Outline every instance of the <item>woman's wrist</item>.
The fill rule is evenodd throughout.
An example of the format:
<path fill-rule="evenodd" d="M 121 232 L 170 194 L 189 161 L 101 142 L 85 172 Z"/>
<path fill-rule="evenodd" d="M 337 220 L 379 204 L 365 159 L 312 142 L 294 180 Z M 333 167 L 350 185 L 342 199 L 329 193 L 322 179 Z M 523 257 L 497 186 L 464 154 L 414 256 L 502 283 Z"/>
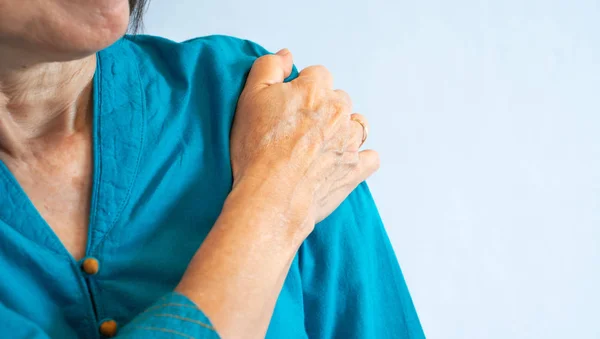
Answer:
<path fill-rule="evenodd" d="M 222 212 L 222 216 L 230 215 L 234 219 L 241 215 L 253 221 L 256 227 L 265 226 L 268 231 L 280 231 L 299 247 L 304 240 L 313 231 L 315 224 L 314 195 L 311 189 L 300 180 L 289 178 L 282 178 L 277 174 L 272 172 L 254 176 L 247 176 L 235 182 L 232 190 L 226 200 Z"/>
<path fill-rule="evenodd" d="M 303 208 L 299 208 L 292 203 L 301 197 L 283 194 L 288 188 L 277 188 L 269 179 L 260 181 L 250 180 L 237 182 L 235 187 L 227 198 L 220 216 L 214 226 L 191 262 L 176 290 L 185 295 L 198 305 L 211 320 L 218 332 L 224 337 L 263 337 L 274 306 L 290 266 L 301 244 L 314 227 L 314 217 L 302 215 Z"/>

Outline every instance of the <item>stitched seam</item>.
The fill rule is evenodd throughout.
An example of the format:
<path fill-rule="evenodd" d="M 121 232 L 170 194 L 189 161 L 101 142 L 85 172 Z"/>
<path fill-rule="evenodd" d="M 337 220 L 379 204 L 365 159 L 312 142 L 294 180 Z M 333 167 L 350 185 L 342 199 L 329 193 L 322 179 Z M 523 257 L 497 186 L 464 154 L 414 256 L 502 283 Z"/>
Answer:
<path fill-rule="evenodd" d="M 210 325 L 206 324 L 206 323 L 201 321 L 172 314 L 153 314 L 153 316 L 158 317 L 168 317 L 177 319 L 197 324 L 201 326 L 211 330 L 216 330 Z"/>
<path fill-rule="evenodd" d="M 103 85 L 104 79 L 102 69 L 102 60 L 100 54 L 97 54 L 98 62 L 97 70 L 98 74 L 97 104 L 98 111 L 94 115 L 95 117 L 94 122 L 98 125 L 94 129 L 94 134 L 93 136 L 97 149 L 94 150 L 94 170 L 93 177 L 94 175 L 93 189 L 95 189 L 92 199 L 93 204 L 89 212 L 94 214 L 89 216 L 93 224 L 89 225 L 90 228 L 97 226 L 97 209 L 101 187 L 102 169 L 102 129 L 102 120 L 101 118 L 103 110 Z M 94 248 L 92 248 L 93 240 L 91 236 L 89 236 L 88 243 L 89 254 L 93 253 Z M 96 229 L 90 229 L 88 234 L 93 235 L 95 230 Z"/>
<path fill-rule="evenodd" d="M 102 169 L 102 130 L 103 96 L 103 83 L 104 79 L 102 69 L 103 60 L 99 52 L 97 55 L 97 77 L 96 81 L 97 87 L 97 112 L 94 112 L 94 122 L 98 125 L 94 129 L 93 141 L 95 147 L 93 156 L 94 160 L 94 177 L 93 184 L 94 194 L 92 198 L 93 205 L 90 209 L 90 213 L 94 213 L 90 217 L 87 245 L 86 246 L 86 256 L 90 256 L 94 253 L 93 242 L 93 237 L 97 223 L 97 215 L 101 187 Z M 96 307 L 97 311 L 96 317 L 102 317 L 106 315 L 106 311 L 104 305 L 101 301 L 101 296 L 103 292 L 100 284 L 89 279 L 89 298 L 92 304 L 92 308 Z"/>
<path fill-rule="evenodd" d="M 142 155 L 142 150 L 144 141 L 145 129 L 146 125 L 145 116 L 145 107 L 146 109 L 145 97 L 138 65 L 136 61 L 135 66 L 135 70 L 137 75 L 140 93 L 141 111 L 140 113 L 141 117 L 141 129 L 139 143 L 139 148 L 135 168 L 135 173 L 133 178 L 128 188 L 125 198 L 120 206 L 116 215 L 111 224 L 95 247 L 98 248 L 103 243 L 110 233 L 114 228 L 118 221 L 122 213 L 130 199 L 133 188 L 138 176 Z"/>
<path fill-rule="evenodd" d="M 191 339 L 195 339 L 195 337 L 188 335 L 184 333 L 169 329 L 165 328 L 150 327 L 138 326 L 134 326 L 134 328 L 139 329 L 147 330 L 152 331 L 156 331 L 170 333 L 174 334 Z"/>

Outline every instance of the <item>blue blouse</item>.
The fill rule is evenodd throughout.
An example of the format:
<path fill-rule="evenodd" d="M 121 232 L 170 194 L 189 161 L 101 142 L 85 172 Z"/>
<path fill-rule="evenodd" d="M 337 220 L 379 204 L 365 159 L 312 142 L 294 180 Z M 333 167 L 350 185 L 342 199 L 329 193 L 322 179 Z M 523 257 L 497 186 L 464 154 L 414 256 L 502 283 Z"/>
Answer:
<path fill-rule="evenodd" d="M 218 338 L 207 317 L 187 297 L 173 292 L 191 259 L 216 220 L 232 184 L 229 150 L 229 134 L 237 100 L 253 61 L 268 52 L 252 42 L 224 36 L 211 36 L 178 43 L 152 36 L 127 36 L 98 54 L 98 63 L 94 81 L 94 166 L 88 241 L 85 260 L 75 261 L 35 208 L 5 165 L 0 164 L 0 337 L 21 338 L 101 338 L 115 335 L 119 338 Z M 367 185 L 363 182 L 332 215 L 318 225 L 301 247 L 292 265 L 278 300 L 266 338 L 425 338 L 400 269 Z"/>

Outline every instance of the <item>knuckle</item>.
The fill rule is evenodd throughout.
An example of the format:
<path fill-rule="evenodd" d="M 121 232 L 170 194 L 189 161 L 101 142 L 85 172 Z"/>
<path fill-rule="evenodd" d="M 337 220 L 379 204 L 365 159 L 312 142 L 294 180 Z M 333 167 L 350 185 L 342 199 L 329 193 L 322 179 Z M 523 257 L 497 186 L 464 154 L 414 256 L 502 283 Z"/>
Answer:
<path fill-rule="evenodd" d="M 338 94 L 338 100 L 340 101 L 340 105 L 343 110 L 348 113 L 352 112 L 353 104 L 349 94 L 342 90 L 335 90 Z"/>
<path fill-rule="evenodd" d="M 341 100 L 345 101 L 351 108 L 352 105 L 352 101 L 351 97 L 346 91 L 339 89 L 335 91 L 339 94 Z"/>
<path fill-rule="evenodd" d="M 330 73 L 328 69 L 325 66 L 321 65 L 313 65 L 308 67 L 309 70 L 310 68 L 311 73 L 323 75 L 330 75 Z"/>
<path fill-rule="evenodd" d="M 306 79 L 303 84 L 305 89 L 307 92 L 308 93 L 315 94 L 320 92 L 320 86 L 318 82 L 310 79 Z"/>
<path fill-rule="evenodd" d="M 268 54 L 260 57 L 255 60 L 253 64 L 253 67 L 257 65 L 268 64 L 272 63 L 277 61 L 277 56 Z"/>
<path fill-rule="evenodd" d="M 331 83 L 333 81 L 333 77 L 331 73 L 325 66 L 321 65 L 314 65 L 306 68 L 303 72 L 310 77 L 323 80 L 326 79 L 327 83 Z"/>
<path fill-rule="evenodd" d="M 298 92 L 301 98 L 302 98 L 302 102 L 304 107 L 313 108 L 320 105 L 320 101 L 322 101 L 322 90 L 317 82 L 308 79 L 304 79 L 301 83 L 301 87 L 300 87 Z"/>
<path fill-rule="evenodd" d="M 341 97 L 345 99 L 346 100 L 347 100 L 349 99 L 349 95 L 346 91 L 341 89 L 338 89 L 334 91 L 340 95 L 340 97 Z"/>
<path fill-rule="evenodd" d="M 332 92 L 332 98 L 338 101 L 339 101 L 340 105 L 343 105 L 343 107 L 351 108 L 351 100 L 349 96 L 345 91 L 338 89 L 333 91 Z"/>
<path fill-rule="evenodd" d="M 338 99 L 338 105 L 341 110 L 348 115 L 352 112 L 353 107 L 351 102 L 348 97 L 348 99 Z"/>

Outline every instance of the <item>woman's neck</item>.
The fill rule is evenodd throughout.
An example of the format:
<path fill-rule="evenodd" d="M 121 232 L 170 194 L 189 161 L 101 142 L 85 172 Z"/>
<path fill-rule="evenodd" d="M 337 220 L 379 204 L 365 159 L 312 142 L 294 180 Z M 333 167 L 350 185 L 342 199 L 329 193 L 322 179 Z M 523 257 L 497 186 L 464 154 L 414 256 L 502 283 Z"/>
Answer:
<path fill-rule="evenodd" d="M 92 81 L 96 66 L 96 55 L 73 61 L 40 63 L 27 62 L 28 56 L 0 45 L 0 152 L 16 157 L 26 156 L 32 144 L 49 145 L 54 144 L 86 127 L 90 120 L 92 91 Z"/>

